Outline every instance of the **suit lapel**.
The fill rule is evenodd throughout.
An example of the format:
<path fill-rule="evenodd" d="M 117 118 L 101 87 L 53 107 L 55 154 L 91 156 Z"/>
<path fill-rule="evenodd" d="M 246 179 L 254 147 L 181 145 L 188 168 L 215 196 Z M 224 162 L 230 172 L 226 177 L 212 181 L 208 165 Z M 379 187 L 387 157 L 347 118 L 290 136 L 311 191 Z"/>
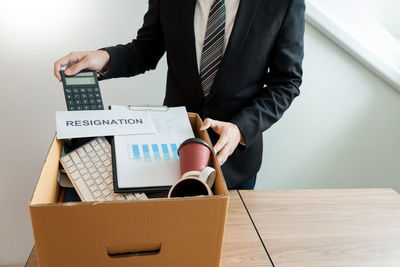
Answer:
<path fill-rule="evenodd" d="M 191 83 L 194 88 L 194 92 L 199 98 L 203 99 L 203 93 L 200 79 L 198 71 L 197 61 L 196 54 L 195 37 L 194 30 L 194 17 L 196 2 L 198 0 L 180 0 L 180 9 L 180 24 L 181 30 L 182 42 L 184 49 L 184 53 L 185 57 L 184 60 L 188 69 L 191 74 Z"/>
<path fill-rule="evenodd" d="M 241 0 L 238 9 L 236 16 L 234 25 L 221 63 L 219 71 L 215 79 L 212 87 L 210 93 L 206 99 L 206 102 L 208 102 L 214 97 L 217 90 L 227 77 L 229 74 L 231 69 L 234 65 L 243 47 L 243 45 L 257 10 L 258 6 L 260 0 Z"/>

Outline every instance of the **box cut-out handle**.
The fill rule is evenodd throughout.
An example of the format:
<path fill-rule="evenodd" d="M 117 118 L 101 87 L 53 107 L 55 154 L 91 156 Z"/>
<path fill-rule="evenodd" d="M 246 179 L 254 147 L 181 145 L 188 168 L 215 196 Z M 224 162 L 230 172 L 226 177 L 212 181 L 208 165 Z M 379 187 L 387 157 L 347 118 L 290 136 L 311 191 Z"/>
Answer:
<path fill-rule="evenodd" d="M 132 257 L 141 256 L 150 256 L 157 255 L 160 253 L 161 249 L 161 243 L 157 243 L 159 244 L 151 244 L 133 245 L 115 246 L 111 247 L 107 247 L 107 253 L 110 258 Z"/>

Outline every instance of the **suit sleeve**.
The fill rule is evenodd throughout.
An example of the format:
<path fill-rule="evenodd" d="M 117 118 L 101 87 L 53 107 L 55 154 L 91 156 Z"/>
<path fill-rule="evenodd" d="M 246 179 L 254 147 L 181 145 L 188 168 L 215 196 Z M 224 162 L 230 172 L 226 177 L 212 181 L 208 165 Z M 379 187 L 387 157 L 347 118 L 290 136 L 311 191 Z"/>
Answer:
<path fill-rule="evenodd" d="M 289 5 L 274 45 L 271 52 L 271 56 L 268 67 L 269 69 L 265 77 L 265 86 L 251 103 L 251 105 L 243 109 L 232 118 L 231 122 L 236 124 L 240 130 L 247 146 L 251 145 L 256 137 L 271 126 L 282 117 L 283 113 L 288 109 L 295 97 L 299 95 L 299 90 L 302 80 L 302 62 L 304 54 L 304 43 L 303 38 L 304 34 L 305 22 L 304 14 L 305 10 L 304 0 L 292 0 Z"/>
<path fill-rule="evenodd" d="M 128 44 L 102 48 L 102 50 L 106 50 L 110 55 L 110 60 L 107 72 L 103 79 L 122 77 L 128 77 L 143 73 L 148 70 L 155 69 L 160 59 L 164 55 L 165 49 L 164 38 L 160 21 L 159 2 L 161 0 L 149 0 L 149 7 L 144 17 L 143 25 L 139 30 L 137 34 L 137 38 Z"/>

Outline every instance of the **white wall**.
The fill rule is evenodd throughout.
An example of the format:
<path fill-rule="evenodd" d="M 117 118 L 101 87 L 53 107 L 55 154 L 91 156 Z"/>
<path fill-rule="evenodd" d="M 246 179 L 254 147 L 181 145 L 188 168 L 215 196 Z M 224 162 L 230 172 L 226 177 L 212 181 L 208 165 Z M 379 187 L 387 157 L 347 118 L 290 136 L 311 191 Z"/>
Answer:
<path fill-rule="evenodd" d="M 45 0 L 35 1 L 7 0 L 1 2 L 0 11 L 0 127 L 0 265 L 24 262 L 33 245 L 33 239 L 28 206 L 32 191 L 51 141 L 55 132 L 55 110 L 66 110 L 61 84 L 53 77 L 53 62 L 72 50 L 88 50 L 110 45 L 127 42 L 136 36 L 136 32 L 142 22 L 144 12 L 147 10 L 147 1 L 139 1 L 121 0 L 117 1 L 71 0 L 67 2 Z M 138 103 L 161 104 L 164 94 L 166 70 L 166 64 L 164 59 L 157 70 L 133 79 L 122 79 L 102 82 L 101 87 L 105 105 Z"/>
<path fill-rule="evenodd" d="M 52 67 L 55 60 L 72 50 L 95 49 L 104 46 L 126 42 L 135 36 L 147 6 L 147 1 L 114 1 L 68 1 L 68 7 L 65 2 L 51 1 L 27 1 L 7 0 L 2 2 L 0 13 L 0 95 L 0 147 L 0 266 L 25 262 L 33 243 L 28 206 L 31 193 L 55 130 L 54 116 L 55 110 L 66 110 L 61 86 L 52 75 Z M 265 133 L 265 146 L 264 161 L 257 183 L 257 189 L 272 188 L 383 187 L 393 187 L 400 191 L 400 186 L 396 181 L 400 171 L 398 151 L 400 151 L 400 127 L 398 120 L 400 113 L 400 95 L 308 25 L 306 39 L 306 50 L 304 83 L 302 93 L 282 120 Z M 130 79 L 121 79 L 101 82 L 104 104 L 161 104 L 164 93 L 166 66 L 164 58 L 156 71 Z"/>
<path fill-rule="evenodd" d="M 375 15 L 381 22 L 396 38 L 400 40 L 400 18 L 398 14 L 400 9 L 400 1 L 396 0 L 357 0 L 361 3 L 368 9 L 368 11 Z"/>
<path fill-rule="evenodd" d="M 345 52 L 308 24 L 306 28 L 305 42 L 304 79 L 300 95 L 282 119 L 268 131 L 264 133 L 264 158 L 256 187 L 262 189 L 309 188 L 381 187 L 391 187 L 400 192 L 400 143 L 398 138 L 400 134 L 400 93 L 375 76 Z"/>

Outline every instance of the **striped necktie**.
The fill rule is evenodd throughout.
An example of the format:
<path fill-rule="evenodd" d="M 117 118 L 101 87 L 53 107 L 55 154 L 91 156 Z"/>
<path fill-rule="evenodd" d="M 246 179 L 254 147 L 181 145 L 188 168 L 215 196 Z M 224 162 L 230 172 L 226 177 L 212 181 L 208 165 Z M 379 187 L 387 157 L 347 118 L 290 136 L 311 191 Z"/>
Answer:
<path fill-rule="evenodd" d="M 200 67 L 200 77 L 202 85 L 204 96 L 208 95 L 212 86 L 218 71 L 220 63 L 221 63 L 224 51 L 225 18 L 226 17 L 224 0 L 214 0 L 209 13 L 206 30 L 204 42 L 202 51 Z"/>

